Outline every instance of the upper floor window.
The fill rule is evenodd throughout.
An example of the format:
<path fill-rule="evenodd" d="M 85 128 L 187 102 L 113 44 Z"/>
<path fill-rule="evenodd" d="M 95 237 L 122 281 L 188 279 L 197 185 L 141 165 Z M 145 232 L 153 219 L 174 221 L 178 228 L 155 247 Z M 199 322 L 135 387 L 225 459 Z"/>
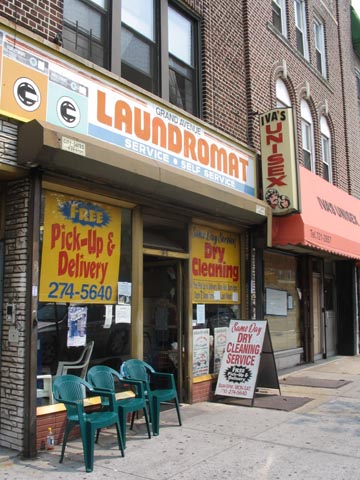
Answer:
<path fill-rule="evenodd" d="M 319 71 L 323 77 L 326 77 L 326 66 L 325 45 L 325 41 L 324 24 L 315 18 L 314 23 L 314 37 L 315 41 L 316 59 L 316 66 Z"/>
<path fill-rule="evenodd" d="M 326 119 L 323 115 L 320 120 L 321 140 L 321 147 L 323 170 L 323 178 L 332 184 L 332 173 L 331 150 L 331 138 L 329 126 Z"/>
<path fill-rule="evenodd" d="M 194 87 L 196 83 L 195 57 L 194 46 L 194 22 L 180 12 L 170 7 L 168 11 L 168 28 L 169 36 L 168 40 L 169 58 L 169 98 L 170 102 L 187 111 L 192 112 L 196 111 L 196 93 Z"/>
<path fill-rule="evenodd" d="M 186 11 L 172 4 L 167 0 L 158 1 L 152 0 L 123 0 L 119 2 L 110 2 L 110 0 L 64 0 L 64 47 L 110 70 L 146 90 L 195 115 L 199 115 L 199 71 L 197 34 L 198 20 Z M 81 44 L 81 34 L 84 38 Z"/>
<path fill-rule="evenodd" d="M 122 0 L 121 19 L 122 19 L 121 32 L 121 76 L 143 88 L 146 90 L 159 95 L 160 76 L 159 61 L 159 41 L 157 37 L 156 24 L 156 13 L 154 0 L 138 0 L 136 1 Z"/>
<path fill-rule="evenodd" d="M 63 47 L 86 59 L 91 61 L 100 66 L 109 69 L 109 0 L 64 0 L 63 42 Z"/>
<path fill-rule="evenodd" d="M 307 169 L 311 171 L 315 171 L 314 147 L 313 124 L 311 113 L 308 103 L 304 99 L 301 102 L 301 114 L 302 136 L 302 141 L 303 157 L 304 165 Z"/>
<path fill-rule="evenodd" d="M 288 90 L 283 80 L 279 78 L 276 82 L 276 98 L 277 102 L 276 106 L 280 108 L 284 108 L 291 107 L 291 100 L 289 95 Z"/>
<path fill-rule="evenodd" d="M 280 32 L 285 36 L 287 35 L 286 26 L 286 7 L 285 0 L 272 0 L 272 20 L 273 24 L 277 29 Z"/>
<path fill-rule="evenodd" d="M 307 35 L 306 22 L 306 17 L 305 0 L 294 0 L 295 15 L 296 33 L 296 40 L 297 48 L 302 54 L 306 59 L 309 59 L 308 43 Z"/>

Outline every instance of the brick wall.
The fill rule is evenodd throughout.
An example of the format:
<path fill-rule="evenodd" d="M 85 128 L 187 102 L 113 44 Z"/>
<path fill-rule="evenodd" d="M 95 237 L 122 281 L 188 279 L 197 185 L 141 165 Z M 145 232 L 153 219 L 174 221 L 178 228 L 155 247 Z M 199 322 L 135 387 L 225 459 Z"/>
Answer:
<path fill-rule="evenodd" d="M 203 110 L 202 118 L 207 122 L 218 129 L 234 137 L 243 143 L 247 143 L 247 126 L 246 93 L 244 79 L 244 56 L 243 25 L 243 13 L 242 2 L 230 2 L 226 0 L 186 0 L 184 3 L 197 14 L 201 17 L 201 40 L 202 106 Z"/>
<path fill-rule="evenodd" d="M 0 118 L 0 160 L 2 163 L 6 163 L 13 166 L 16 165 L 16 155 L 17 137 L 17 133 L 18 129 L 17 124 L 13 121 L 6 119 Z"/>
<path fill-rule="evenodd" d="M 197 403 L 207 401 L 212 401 L 214 397 L 214 391 L 216 384 L 216 380 L 218 379 L 213 379 L 211 380 L 207 380 L 202 382 L 194 383 L 193 386 L 192 399 L 192 403 Z"/>
<path fill-rule="evenodd" d="M 0 15 L 35 33 L 40 35 L 49 41 L 53 41 L 57 33 L 62 31 L 62 20 L 63 0 L 1 0 L 0 5 Z"/>
<path fill-rule="evenodd" d="M 61 412 L 56 412 L 41 416 L 37 416 L 37 425 L 36 442 L 36 446 L 37 450 L 43 450 L 46 448 L 46 444 L 48 432 L 48 428 L 51 427 L 54 437 L 54 442 L 56 446 L 62 443 L 64 435 L 66 420 L 66 411 Z M 72 431 L 70 435 L 69 440 L 79 437 L 80 431 L 78 427 Z"/>
<path fill-rule="evenodd" d="M 16 304 L 16 320 L 15 325 L 10 324 L 3 314 L 3 327 L 1 335 L 0 408 L 0 445 L 22 451 L 23 441 L 24 409 L 25 331 L 25 312 L 26 280 L 28 256 L 27 248 L 29 183 L 26 179 L 21 181 L 10 182 L 7 186 L 5 212 L 6 210 L 5 227 L 4 278 L 4 306 L 8 303 Z M 18 339 L 13 342 L 9 334 L 14 329 Z"/>
<path fill-rule="evenodd" d="M 27 250 L 28 210 L 29 185 L 27 180 L 7 183 L 5 194 L 5 219 L 1 219 L 5 225 L 4 236 L 4 266 L 3 311 L 1 338 L 0 361 L 1 366 L 0 375 L 0 444 L 18 450 L 22 450 L 24 415 L 24 357 L 25 335 L 24 331 L 26 280 L 27 263 L 28 259 Z M 18 126 L 14 121 L 0 117 L 0 129 L 1 161 L 13 165 L 16 159 L 16 150 Z M 16 307 L 16 322 L 14 326 L 8 322 L 5 315 L 5 308 L 7 303 L 14 303 Z M 9 341 L 9 334 L 15 326 L 18 337 L 18 342 Z"/>
<path fill-rule="evenodd" d="M 347 126 L 346 130 L 348 142 L 350 193 L 360 199 L 360 169 L 359 154 L 360 146 L 359 142 L 360 136 L 360 113 L 357 101 L 357 86 L 355 68 L 359 73 L 360 69 L 360 58 L 355 55 L 352 48 L 350 19 L 348 14 L 349 10 L 346 1 L 343 5 L 340 1 L 341 7 L 339 13 L 340 20 L 342 27 L 340 31 L 343 45 L 342 51 L 343 67 L 345 83 L 344 87 L 345 97 L 345 107 Z"/>
<path fill-rule="evenodd" d="M 44 415 L 40 415 L 37 417 L 36 446 L 37 450 L 42 450 L 46 448 L 46 444 L 49 426 L 51 428 L 54 436 L 54 444 L 57 445 L 62 444 L 64 436 L 66 423 L 66 419 L 67 415 L 65 410 L 63 411 L 49 413 Z M 79 426 L 75 426 L 71 431 L 68 438 L 68 442 L 74 439 L 80 438 L 80 430 Z M 89 413 L 98 409 L 98 406 L 94 407 L 87 407 L 85 411 Z"/>
<path fill-rule="evenodd" d="M 0 445 L 22 451 L 23 441 L 24 407 L 24 374 L 25 364 L 24 359 L 25 337 L 24 329 L 26 282 L 27 252 L 28 208 L 28 202 L 29 186 L 26 180 L 20 182 L 13 182 L 8 185 L 8 191 L 6 201 L 5 263 L 4 268 L 4 306 L 8 303 L 14 303 L 16 307 L 16 322 L 15 326 L 10 325 L 3 316 L 1 359 L 0 400 Z M 14 342 L 9 341 L 9 330 L 15 327 L 19 340 Z"/>
<path fill-rule="evenodd" d="M 357 156 L 351 155 L 350 169 L 351 193 L 355 196 L 360 199 L 360 171 L 359 153 L 359 143 L 360 133 L 351 137 L 351 140 L 357 152 Z M 354 113 L 353 124 L 356 125 L 360 128 L 360 93 L 356 84 L 356 94 L 358 98 L 357 120 Z M 357 84 L 357 77 L 360 77 L 360 57 L 354 54 L 353 55 L 353 64 L 355 68 L 355 73 L 354 71 L 356 77 L 355 81 Z"/>
<path fill-rule="evenodd" d="M 204 120 L 223 131 L 247 144 L 247 113 L 246 93 L 244 79 L 244 52 L 243 29 L 243 13 L 242 2 L 231 2 L 219 0 L 215 1 L 204 1 L 202 37 L 203 107 Z"/>

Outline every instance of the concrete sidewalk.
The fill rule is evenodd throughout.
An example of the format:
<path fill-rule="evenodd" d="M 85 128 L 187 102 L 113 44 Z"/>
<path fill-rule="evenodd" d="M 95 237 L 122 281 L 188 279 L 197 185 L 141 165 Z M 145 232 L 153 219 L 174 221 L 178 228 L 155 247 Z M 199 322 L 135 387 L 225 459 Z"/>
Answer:
<path fill-rule="evenodd" d="M 99 443 L 95 448 L 94 472 L 85 474 L 81 442 L 73 441 L 68 444 L 63 464 L 58 464 L 61 446 L 56 446 L 54 451 L 41 453 L 35 460 L 22 460 L 12 452 L 0 449 L 0 478 L 6 480 L 45 479 L 65 479 L 118 478 L 122 480 L 209 480 L 213 479 L 270 480 L 281 479 L 337 480 L 360 479 L 360 356 L 354 357 L 338 357 L 320 364 L 286 373 L 280 372 L 279 379 L 306 377 L 322 380 L 345 380 L 351 382 L 339 388 L 323 388 L 281 384 L 281 396 L 308 397 L 313 399 L 301 407 L 289 412 L 271 409 L 230 405 L 219 403 L 204 403 L 182 406 L 183 427 L 177 426 L 176 411 L 172 409 L 162 412 L 160 436 L 148 439 L 142 419 L 138 421 L 133 432 L 128 432 L 125 458 L 121 457 L 116 445 L 114 430 L 110 429 L 101 432 Z"/>

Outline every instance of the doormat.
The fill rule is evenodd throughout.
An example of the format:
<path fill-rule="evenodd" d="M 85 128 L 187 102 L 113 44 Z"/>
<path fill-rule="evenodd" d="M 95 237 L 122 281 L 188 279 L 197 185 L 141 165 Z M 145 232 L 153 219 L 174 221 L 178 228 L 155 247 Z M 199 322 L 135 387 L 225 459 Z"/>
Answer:
<path fill-rule="evenodd" d="M 352 382 L 343 380 L 342 379 L 338 380 L 330 379 L 323 379 L 307 377 L 299 377 L 293 376 L 295 377 L 287 377 L 280 380 L 280 383 L 289 385 L 311 387 L 336 389 Z"/>
<path fill-rule="evenodd" d="M 262 408 L 285 411 L 292 411 L 296 409 L 301 407 L 314 399 L 307 397 L 298 397 L 278 395 L 260 394 L 256 394 L 254 400 L 253 407 Z M 218 401 L 221 403 L 232 405 L 245 406 L 251 406 L 251 400 L 246 399 L 232 398 L 225 398 Z"/>

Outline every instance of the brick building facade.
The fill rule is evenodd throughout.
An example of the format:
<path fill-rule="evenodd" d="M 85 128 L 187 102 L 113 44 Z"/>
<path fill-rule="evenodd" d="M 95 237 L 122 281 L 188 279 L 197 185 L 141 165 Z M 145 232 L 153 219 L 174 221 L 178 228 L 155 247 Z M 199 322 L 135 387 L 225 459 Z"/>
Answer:
<path fill-rule="evenodd" d="M 289 324 L 281 327 L 281 316 L 269 314 L 265 305 L 264 313 L 269 322 L 280 364 L 286 366 L 292 355 L 300 355 L 298 361 L 312 361 L 335 353 L 356 352 L 358 340 L 353 341 L 357 322 L 356 307 L 348 306 L 344 308 L 352 318 L 351 325 L 343 326 L 335 313 L 345 301 L 337 294 L 337 285 L 348 275 L 353 278 L 348 285 L 354 297 L 358 288 L 355 282 L 355 265 L 345 251 L 338 250 L 339 256 L 333 256 L 335 235 L 330 232 L 333 215 L 329 215 L 325 227 L 310 219 L 310 211 L 315 211 L 319 201 L 336 206 L 344 192 L 358 198 L 358 148 L 359 128 L 358 113 L 354 100 L 356 93 L 351 37 L 350 2 L 272 1 L 259 10 L 257 2 L 248 2 L 245 16 L 247 23 L 245 31 L 248 35 L 246 63 L 249 113 L 249 128 L 251 143 L 257 150 L 261 150 L 258 115 L 280 105 L 292 108 L 294 115 L 298 164 L 313 172 L 313 176 L 300 172 L 300 192 L 303 213 L 287 218 L 273 217 L 273 250 L 264 250 L 264 292 L 286 288 L 298 305 L 288 312 Z M 306 227 L 309 222 L 311 239 L 307 241 L 306 234 L 297 232 L 297 219 Z M 354 203 L 354 213 L 358 214 L 357 202 L 345 195 L 343 209 Z M 336 186 L 327 192 L 327 183 L 317 182 L 320 176 Z M 324 161 L 324 149 L 327 142 L 329 160 Z M 315 189 L 312 206 L 308 207 Z M 359 234 L 356 228 L 353 233 L 359 239 Z M 352 273 L 343 273 L 347 267 Z M 274 211 L 274 217 L 282 212 Z M 358 224 L 357 216 L 353 223 Z M 321 234 L 316 232 L 323 227 Z M 305 136 L 304 129 L 310 137 Z"/>
<path fill-rule="evenodd" d="M 96 337 L 93 361 L 116 366 L 130 356 L 139 357 L 175 374 L 181 399 L 190 402 L 212 399 L 217 378 L 215 344 L 232 318 L 269 320 L 278 367 L 313 360 L 336 352 L 317 350 L 310 340 L 315 330 L 321 340 L 321 324 L 314 319 L 326 283 L 338 301 L 327 314 L 336 323 L 336 310 L 348 302 L 337 294 L 335 280 L 346 282 L 355 302 L 354 256 L 299 246 L 276 245 L 270 248 L 272 210 L 263 199 L 261 183 L 261 155 L 259 115 L 277 106 L 277 79 L 285 84 L 295 114 L 299 163 L 303 165 L 301 99 L 306 97 L 313 120 L 315 165 L 313 176 L 322 177 L 320 117 L 325 115 L 330 132 L 333 187 L 359 197 L 358 128 L 355 104 L 356 86 L 351 57 L 349 1 L 306 2 L 306 25 L 310 60 L 298 52 L 293 2 L 230 2 L 223 0 L 158 1 L 153 44 L 144 37 L 132 15 L 132 2 L 123 2 L 123 27 L 135 48 L 127 63 L 116 57 L 120 32 L 119 2 L 84 2 L 80 0 L 3 0 L 0 5 L 0 54 L 2 77 L 0 96 L 0 129 L 2 197 L 1 235 L 3 274 L 0 374 L 0 444 L 33 456 L 42 443 L 47 424 L 54 426 L 56 439 L 60 441 L 65 412 L 42 403 L 40 374 L 52 379 L 58 361 L 79 351 L 71 341 L 83 342 L 79 332 L 71 339 L 69 305 L 87 307 L 87 335 Z M 106 209 L 109 204 L 121 225 L 121 254 L 116 289 L 131 287 L 130 337 L 121 329 L 120 291 L 116 300 L 108 299 L 110 318 L 102 300 L 80 302 L 70 269 L 67 281 L 69 295 L 52 301 L 59 286 L 54 259 L 44 246 L 52 217 L 46 210 L 52 202 L 80 202 Z M 198 238 L 220 238 L 236 246 L 234 255 L 225 248 L 227 263 L 240 270 L 235 281 L 204 288 L 206 276 L 196 280 L 192 260 L 207 262 L 206 247 L 216 256 L 216 242 L 198 243 Z M 136 41 L 157 52 L 149 61 L 159 61 L 150 83 L 131 61 L 137 58 Z M 325 27 L 326 78 L 317 70 L 313 26 L 315 16 Z M 354 307 L 346 306 L 351 322 L 334 333 L 337 353 L 357 353 L 343 346 L 355 340 Z M 177 17 L 188 34 L 182 43 L 192 51 L 188 63 L 179 57 L 184 53 L 163 23 Z M 102 19 L 98 43 L 76 17 L 78 5 Z M 268 297 L 286 291 L 286 320 L 276 314 L 268 316 Z M 284 7 L 287 34 L 281 34 L 273 20 L 274 3 Z M 129 111 L 140 113 L 144 122 L 151 118 L 152 143 L 145 139 L 148 130 L 133 123 Z M 196 345 L 195 332 L 199 329 L 207 340 L 207 350 Z M 48 293 L 39 279 L 46 267 L 52 286 Z M 171 36 L 169 57 L 165 59 L 163 34 Z M 47 336 L 45 320 L 57 331 Z M 99 344 L 102 331 L 109 332 L 103 346 Z M 92 293 L 102 288 L 94 283 Z M 92 259 L 89 249 L 84 258 Z M 113 40 L 113 50 L 106 51 Z"/>
<path fill-rule="evenodd" d="M 353 43 L 352 58 L 350 69 L 349 80 L 354 70 L 353 79 L 354 83 L 351 83 L 352 95 L 357 96 L 358 100 L 358 106 L 357 113 L 352 105 L 351 123 L 359 125 L 360 113 L 360 47 L 358 39 L 359 37 L 360 14 L 353 10 L 352 13 L 352 22 L 351 26 Z M 359 198 L 359 192 L 356 186 L 359 184 L 359 175 L 357 170 L 358 166 L 358 162 L 356 160 L 356 148 L 358 135 L 352 136 L 352 141 L 355 146 L 355 154 L 351 156 L 351 160 L 350 164 L 351 172 L 350 176 L 352 184 L 352 194 L 358 198 Z"/>

